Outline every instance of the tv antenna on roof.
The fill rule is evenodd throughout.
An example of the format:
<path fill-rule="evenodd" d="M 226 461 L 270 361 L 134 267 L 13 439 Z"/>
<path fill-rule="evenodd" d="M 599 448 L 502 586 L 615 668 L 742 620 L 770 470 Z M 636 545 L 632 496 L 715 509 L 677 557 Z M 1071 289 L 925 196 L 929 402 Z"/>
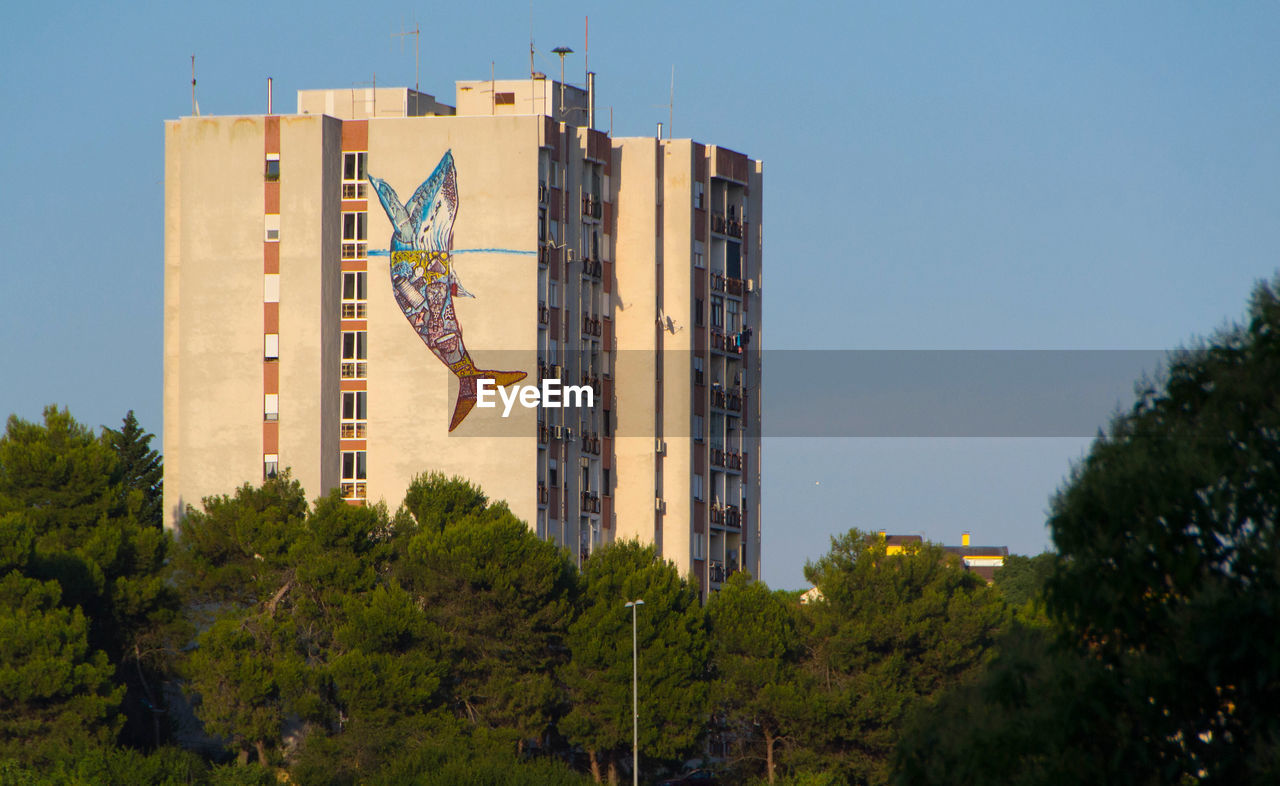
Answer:
<path fill-rule="evenodd" d="M 392 38 L 401 38 L 403 52 L 404 38 L 411 35 L 415 38 L 415 92 L 419 92 L 420 60 L 419 48 L 420 40 L 420 30 L 416 20 L 414 29 L 391 34 Z"/>

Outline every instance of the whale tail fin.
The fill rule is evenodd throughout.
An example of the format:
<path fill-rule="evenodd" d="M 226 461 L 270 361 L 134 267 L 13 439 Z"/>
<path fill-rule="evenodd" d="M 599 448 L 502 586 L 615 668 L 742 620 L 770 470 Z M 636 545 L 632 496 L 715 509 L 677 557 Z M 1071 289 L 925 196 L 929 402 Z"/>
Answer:
<path fill-rule="evenodd" d="M 504 387 L 519 382 L 527 377 L 527 372 L 519 371 L 477 370 L 473 373 L 459 376 L 459 391 L 449 428 L 450 433 L 457 428 L 476 405 L 476 379 L 489 379 L 494 381 L 496 387 Z"/>

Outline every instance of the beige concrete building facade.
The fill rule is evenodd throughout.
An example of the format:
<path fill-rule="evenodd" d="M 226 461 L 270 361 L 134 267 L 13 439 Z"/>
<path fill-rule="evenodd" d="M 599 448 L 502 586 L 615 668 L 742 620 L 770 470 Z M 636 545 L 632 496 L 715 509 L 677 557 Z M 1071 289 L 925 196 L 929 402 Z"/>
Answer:
<path fill-rule="evenodd" d="M 687 140 L 611 137 L 593 128 L 590 92 L 539 78 L 457 83 L 456 109 L 413 89 L 300 91 L 297 114 L 183 118 L 166 122 L 165 269 L 165 484 L 167 520 L 174 524 L 188 506 L 288 467 L 313 497 L 337 489 L 354 504 L 384 502 L 394 509 L 413 477 L 428 470 L 466 477 L 579 560 L 618 536 L 650 541 L 709 592 L 737 568 L 759 573 L 761 164 L 740 154 Z M 591 395 L 591 406 L 512 406 L 505 416 L 502 393 L 483 395 L 485 385 L 511 394 L 553 379 Z"/>

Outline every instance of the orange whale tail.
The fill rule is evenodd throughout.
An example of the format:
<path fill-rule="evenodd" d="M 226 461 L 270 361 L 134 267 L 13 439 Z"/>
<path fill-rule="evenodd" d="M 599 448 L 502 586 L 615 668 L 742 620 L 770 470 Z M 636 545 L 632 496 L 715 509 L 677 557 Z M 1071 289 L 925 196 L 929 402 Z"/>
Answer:
<path fill-rule="evenodd" d="M 459 391 L 448 432 L 454 431 L 462 422 L 474 407 L 476 403 L 476 394 L 475 379 L 489 379 L 494 381 L 496 387 L 504 387 L 519 382 L 527 377 L 527 373 L 522 371 L 476 370 L 474 373 L 459 377 Z"/>

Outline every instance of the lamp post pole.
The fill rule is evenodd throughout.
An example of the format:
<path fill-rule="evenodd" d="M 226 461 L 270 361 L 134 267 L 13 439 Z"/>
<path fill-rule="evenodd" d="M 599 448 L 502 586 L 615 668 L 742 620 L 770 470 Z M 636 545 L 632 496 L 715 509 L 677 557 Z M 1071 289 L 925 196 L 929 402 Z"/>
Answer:
<path fill-rule="evenodd" d="M 644 604 L 643 600 L 637 599 L 626 603 L 624 607 L 631 608 L 633 620 L 633 786 L 638 786 L 638 661 L 636 614 L 637 607 Z"/>

